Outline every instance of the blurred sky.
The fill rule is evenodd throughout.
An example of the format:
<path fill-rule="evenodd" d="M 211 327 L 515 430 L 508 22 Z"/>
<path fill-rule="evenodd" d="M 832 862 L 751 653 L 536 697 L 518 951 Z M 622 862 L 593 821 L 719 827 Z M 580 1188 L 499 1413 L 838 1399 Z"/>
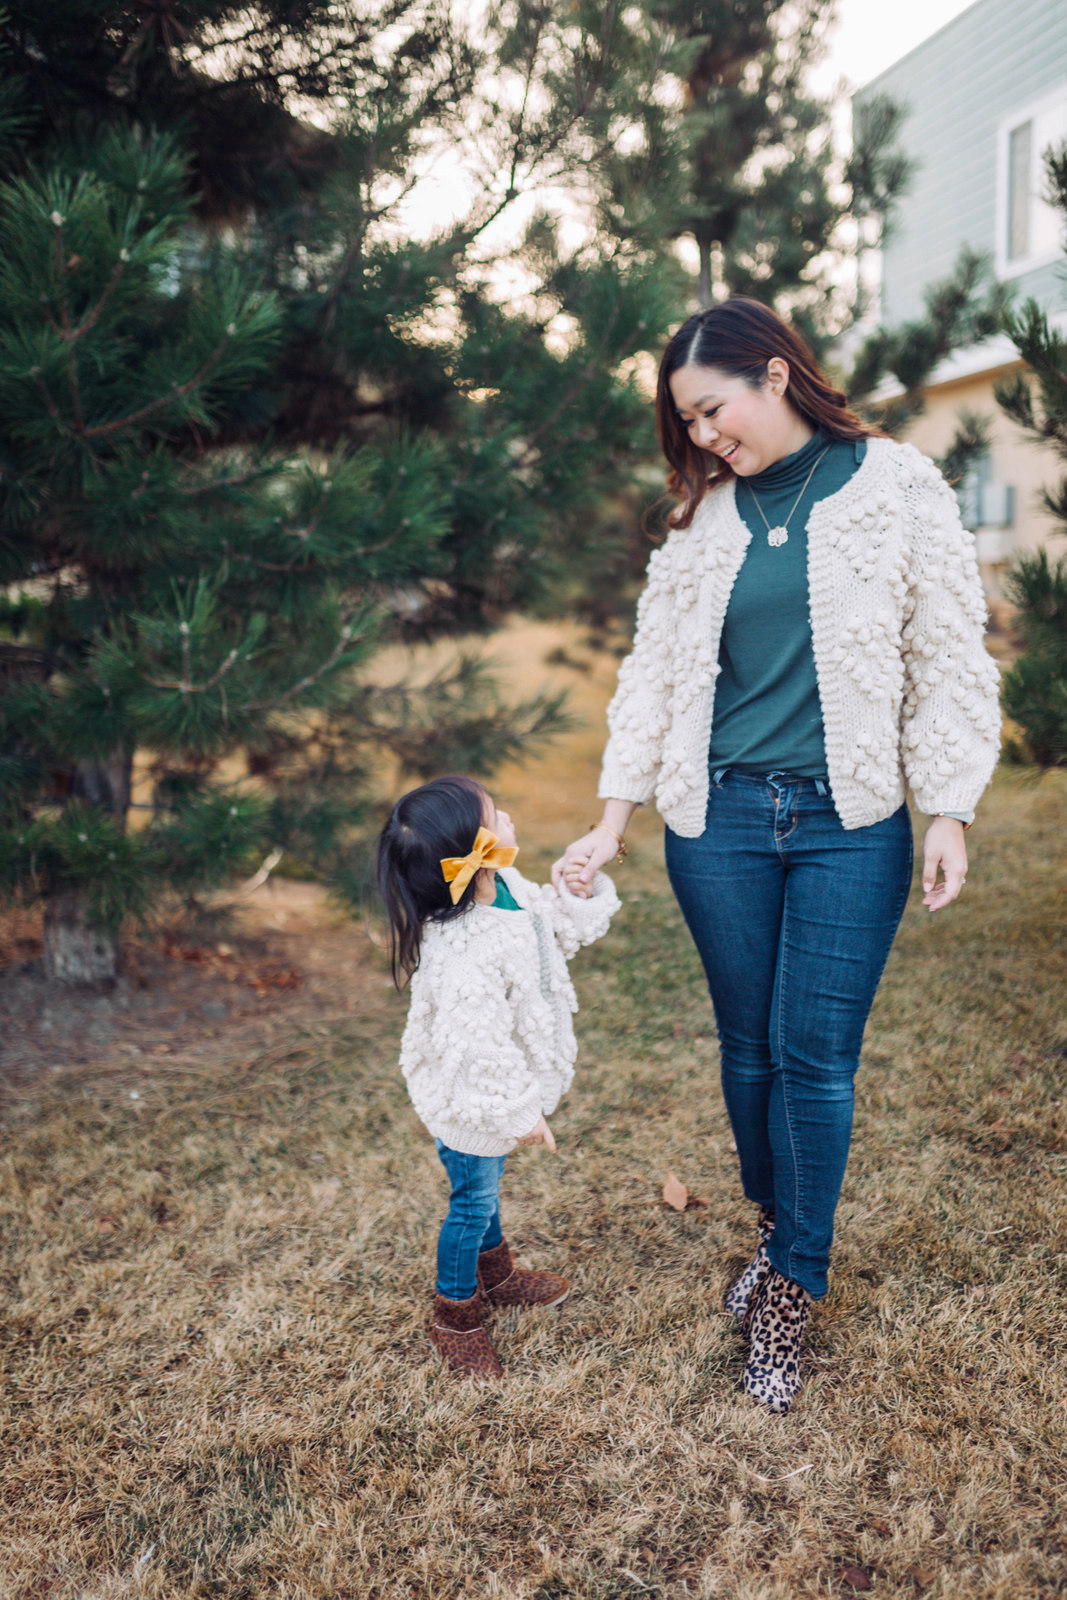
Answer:
<path fill-rule="evenodd" d="M 860 87 L 968 8 L 975 0 L 837 0 L 838 22 L 831 37 L 828 58 L 818 74 L 819 88 L 830 89 L 843 77 L 852 89 Z"/>

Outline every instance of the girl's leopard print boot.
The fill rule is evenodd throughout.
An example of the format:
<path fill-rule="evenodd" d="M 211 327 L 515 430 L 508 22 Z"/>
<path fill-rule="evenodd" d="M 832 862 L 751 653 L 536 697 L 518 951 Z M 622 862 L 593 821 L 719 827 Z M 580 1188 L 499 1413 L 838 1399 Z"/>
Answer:
<path fill-rule="evenodd" d="M 464 1301 L 452 1300 L 438 1294 L 434 1297 L 434 1311 L 430 1329 L 430 1341 L 447 1367 L 457 1373 L 483 1381 L 499 1378 L 503 1372 L 502 1365 L 485 1332 L 481 1321 L 482 1294 L 480 1286 L 472 1297 Z"/>
<path fill-rule="evenodd" d="M 743 1323 L 751 1296 L 760 1283 L 771 1269 L 766 1247 L 774 1230 L 774 1213 L 766 1208 L 761 1208 L 758 1217 L 759 1246 L 757 1252 L 724 1297 L 724 1309 L 733 1316 L 739 1325 Z"/>
<path fill-rule="evenodd" d="M 799 1356 L 802 1339 L 813 1302 L 811 1296 L 799 1285 L 787 1279 L 772 1266 L 751 1296 L 742 1329 L 749 1342 L 749 1353 L 743 1380 L 744 1391 L 773 1412 L 781 1414 L 789 1410 L 800 1388 Z"/>
<path fill-rule="evenodd" d="M 506 1241 L 502 1240 L 496 1247 L 478 1254 L 477 1277 L 486 1304 L 494 1306 L 554 1307 L 566 1299 L 570 1291 L 570 1281 L 552 1273 L 515 1267 Z"/>

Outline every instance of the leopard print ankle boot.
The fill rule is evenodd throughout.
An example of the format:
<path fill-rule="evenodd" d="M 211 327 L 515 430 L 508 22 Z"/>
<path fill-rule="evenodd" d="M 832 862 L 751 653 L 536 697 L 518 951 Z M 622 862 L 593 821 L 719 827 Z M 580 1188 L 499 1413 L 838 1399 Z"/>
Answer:
<path fill-rule="evenodd" d="M 447 1367 L 462 1375 L 485 1381 L 502 1377 L 503 1367 L 484 1330 L 481 1319 L 482 1294 L 480 1286 L 472 1297 L 464 1301 L 452 1300 L 435 1294 L 433 1318 L 430 1330 L 430 1340 Z"/>
<path fill-rule="evenodd" d="M 774 1213 L 762 1206 L 758 1216 L 759 1246 L 757 1252 L 724 1297 L 724 1309 L 733 1316 L 739 1325 L 743 1323 L 750 1299 L 754 1291 L 771 1269 L 766 1247 L 774 1230 Z"/>
<path fill-rule="evenodd" d="M 570 1292 L 570 1281 L 556 1274 L 519 1268 L 514 1265 L 507 1242 L 502 1240 L 498 1245 L 478 1255 L 477 1278 L 486 1303 L 495 1306 L 551 1307 L 560 1304 Z"/>
<path fill-rule="evenodd" d="M 772 1412 L 782 1414 L 789 1410 L 800 1388 L 799 1360 L 801 1343 L 812 1305 L 812 1298 L 801 1286 L 787 1279 L 772 1266 L 751 1296 L 743 1325 L 743 1331 L 749 1341 L 749 1352 L 743 1380 L 744 1390 Z"/>

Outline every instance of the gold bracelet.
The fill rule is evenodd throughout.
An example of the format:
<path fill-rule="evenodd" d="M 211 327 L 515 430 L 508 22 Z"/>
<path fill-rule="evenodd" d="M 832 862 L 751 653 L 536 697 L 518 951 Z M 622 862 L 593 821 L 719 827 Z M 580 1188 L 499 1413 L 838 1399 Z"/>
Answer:
<path fill-rule="evenodd" d="M 615 860 L 621 865 L 628 855 L 628 848 L 623 837 L 602 820 L 589 825 L 588 831 L 593 831 L 598 827 L 603 828 L 610 833 L 617 843 L 618 848 Z"/>

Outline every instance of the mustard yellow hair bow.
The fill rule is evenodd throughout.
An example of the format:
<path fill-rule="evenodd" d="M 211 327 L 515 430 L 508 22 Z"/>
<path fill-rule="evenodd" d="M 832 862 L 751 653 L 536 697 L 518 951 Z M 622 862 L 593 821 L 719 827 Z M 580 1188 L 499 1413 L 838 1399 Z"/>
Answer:
<path fill-rule="evenodd" d="M 478 830 L 473 849 L 465 857 L 442 858 L 440 863 L 445 881 L 451 885 L 450 892 L 453 905 L 457 903 L 474 875 L 483 867 L 494 868 L 512 866 L 518 852 L 518 846 L 499 846 L 497 836 L 482 825 Z"/>

